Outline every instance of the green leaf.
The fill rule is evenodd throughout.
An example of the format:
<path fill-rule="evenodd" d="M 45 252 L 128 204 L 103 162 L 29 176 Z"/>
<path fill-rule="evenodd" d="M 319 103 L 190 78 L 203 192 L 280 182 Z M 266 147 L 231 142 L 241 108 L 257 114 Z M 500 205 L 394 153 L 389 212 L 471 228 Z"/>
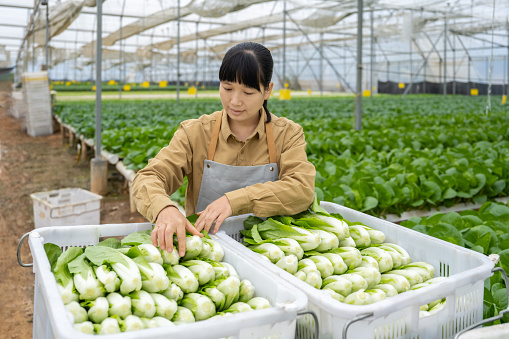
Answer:
<path fill-rule="evenodd" d="M 120 243 L 123 245 L 132 246 L 136 246 L 142 244 L 152 244 L 151 235 L 146 233 L 147 232 L 143 231 L 141 232 L 135 232 L 128 235 L 122 239 Z"/>
<path fill-rule="evenodd" d="M 460 232 L 453 226 L 449 224 L 445 223 L 439 223 L 428 230 L 428 235 L 447 241 L 460 246 L 464 246 L 464 241 L 462 236 Z"/>
<path fill-rule="evenodd" d="M 472 215 L 463 215 L 462 218 L 465 227 L 473 227 L 479 225 L 483 225 L 484 223 L 479 217 Z"/>
<path fill-rule="evenodd" d="M 412 229 L 418 232 L 425 233 L 423 234 L 428 234 L 428 227 L 425 225 L 419 224 L 415 226 Z"/>
<path fill-rule="evenodd" d="M 441 222 L 448 223 L 460 230 L 464 228 L 464 223 L 462 217 L 458 213 L 454 212 L 447 212 L 440 220 Z"/>
<path fill-rule="evenodd" d="M 470 194 L 473 196 L 477 194 L 484 186 L 486 182 L 486 177 L 484 174 L 480 173 L 474 175 L 477 180 L 477 186 L 474 188 L 470 189 Z"/>
<path fill-rule="evenodd" d="M 68 284 L 72 277 L 68 267 L 68 263 L 72 261 L 83 253 L 83 249 L 79 247 L 70 247 L 65 251 L 58 257 L 57 262 L 54 268 L 54 274 L 56 279 L 61 282 L 64 287 Z"/>
<path fill-rule="evenodd" d="M 108 238 L 98 243 L 96 246 L 105 246 L 110 247 L 116 249 L 121 247 L 121 241 L 116 238 Z"/>
<path fill-rule="evenodd" d="M 51 269 L 52 273 L 56 265 L 58 259 L 62 252 L 61 248 L 57 245 L 52 243 L 45 243 L 44 245 L 44 249 L 47 256 L 50 264 Z"/>
<path fill-rule="evenodd" d="M 509 249 L 499 252 L 498 255 L 500 256 L 500 260 L 499 265 L 505 270 L 503 271 L 509 272 Z"/>
<path fill-rule="evenodd" d="M 196 214 L 194 214 L 187 217 L 187 218 L 190 223 L 194 226 L 195 222 L 198 220 L 199 216 Z"/>
<path fill-rule="evenodd" d="M 479 208 L 479 213 L 488 213 L 493 215 L 497 217 L 499 217 L 503 215 L 508 215 L 509 213 L 509 207 L 505 205 L 497 203 L 489 202 Z"/>
<path fill-rule="evenodd" d="M 376 198 L 368 196 L 364 201 L 364 206 L 362 210 L 360 211 L 366 211 L 374 209 L 378 204 L 378 200 Z"/>
<path fill-rule="evenodd" d="M 503 310 L 507 308 L 508 306 L 508 297 L 506 288 L 502 288 L 493 293 L 493 298 L 495 302 L 495 304 L 498 309 L 499 310 Z M 508 322 L 509 320 L 509 314 L 505 313 L 507 314 L 504 314 L 502 322 Z"/>
<path fill-rule="evenodd" d="M 491 292 L 494 293 L 499 290 L 505 288 L 505 285 L 501 283 L 496 283 L 491 286 Z"/>
<path fill-rule="evenodd" d="M 281 223 L 269 217 L 266 221 L 257 225 L 257 229 L 263 239 L 275 239 L 283 237 L 301 236 L 301 233 L 295 230 L 290 226 Z"/>
<path fill-rule="evenodd" d="M 254 242 L 258 243 L 263 242 L 263 240 L 258 231 L 258 224 L 255 224 L 251 229 L 251 234 L 254 241 Z"/>
<path fill-rule="evenodd" d="M 325 215 L 329 215 L 329 213 L 325 209 L 320 206 L 320 199 L 319 201 L 318 196 L 315 191 L 313 202 L 311 206 L 311 210 L 316 213 L 321 213 Z"/>
<path fill-rule="evenodd" d="M 429 198 L 434 202 L 440 201 L 442 195 L 441 193 L 441 189 L 439 185 L 432 181 L 424 181 L 423 184 L 426 187 L 429 194 Z"/>
<path fill-rule="evenodd" d="M 263 218 L 262 220 L 261 218 L 251 215 L 245 219 L 243 223 L 244 227 L 244 229 L 249 230 L 255 225 L 256 225 L 263 222 Z"/>
<path fill-rule="evenodd" d="M 122 253 L 118 250 L 110 247 L 100 246 L 90 246 L 85 249 L 85 254 L 88 260 L 90 260 L 95 266 L 100 266 L 106 263 L 112 264 L 117 263 L 123 264 L 124 266 L 129 267 L 129 263 Z"/>
<path fill-rule="evenodd" d="M 87 278 L 88 273 L 92 268 L 92 266 L 87 262 L 85 254 L 81 254 L 68 264 L 69 272 L 73 274 L 81 274 L 83 278 Z"/>
<path fill-rule="evenodd" d="M 506 233 L 499 236 L 499 247 L 502 251 L 503 250 L 509 249 L 509 234 Z"/>
<path fill-rule="evenodd" d="M 451 199 L 456 197 L 457 196 L 457 192 L 452 188 L 451 189 L 450 187 L 446 189 L 443 195 L 442 200 Z"/>
<path fill-rule="evenodd" d="M 498 238 L 495 232 L 490 227 L 482 225 L 478 225 L 470 229 L 465 235 L 465 239 L 471 242 L 475 245 L 482 246 L 484 254 L 489 254 L 488 249 L 493 246 L 498 246 Z"/>

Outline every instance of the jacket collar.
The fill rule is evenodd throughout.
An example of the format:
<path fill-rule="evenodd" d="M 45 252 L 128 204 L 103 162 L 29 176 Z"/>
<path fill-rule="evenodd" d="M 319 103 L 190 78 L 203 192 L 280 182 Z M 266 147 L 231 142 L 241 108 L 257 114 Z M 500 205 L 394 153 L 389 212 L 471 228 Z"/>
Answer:
<path fill-rule="evenodd" d="M 260 112 L 260 118 L 258 124 L 253 133 L 249 138 L 253 138 L 256 134 L 260 140 L 265 134 L 265 124 L 266 116 L 265 112 L 263 108 L 261 108 L 259 114 Z M 234 136 L 234 135 L 230 128 L 228 121 L 228 116 L 225 110 L 223 108 L 222 114 L 221 133 L 224 140 L 227 141 L 230 136 Z"/>

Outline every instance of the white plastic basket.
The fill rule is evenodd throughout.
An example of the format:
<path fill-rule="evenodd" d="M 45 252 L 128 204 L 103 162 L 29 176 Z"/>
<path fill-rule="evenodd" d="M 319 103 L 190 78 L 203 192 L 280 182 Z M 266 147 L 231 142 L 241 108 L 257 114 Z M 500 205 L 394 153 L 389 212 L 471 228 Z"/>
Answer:
<path fill-rule="evenodd" d="M 224 260 L 234 266 L 241 278 L 250 280 L 256 290 L 255 295 L 267 298 L 274 307 L 261 310 L 236 314 L 230 317 L 208 320 L 182 325 L 172 328 L 167 327 L 148 329 L 100 337 L 126 339 L 211 338 L 220 338 L 224 337 L 244 339 L 251 338 L 274 338 L 289 339 L 295 337 L 297 313 L 307 307 L 307 297 L 292 285 L 260 267 L 254 262 L 240 254 L 236 250 L 214 235 L 210 235 L 223 246 L 225 254 Z M 56 285 L 54 276 L 50 271 L 49 262 L 43 248 L 44 243 L 51 242 L 66 250 L 69 246 L 85 246 L 97 244 L 102 237 L 121 236 L 152 228 L 150 223 L 61 227 L 48 227 L 32 231 L 28 240 L 33 259 L 33 269 L 35 274 L 33 338 L 84 339 L 93 336 L 78 332 L 72 328 L 72 314 L 65 309 Z M 223 238 L 228 238 L 225 234 Z"/>
<path fill-rule="evenodd" d="M 30 195 L 33 201 L 34 221 L 36 228 L 42 227 L 53 226 L 90 225 L 96 225 L 100 224 L 100 204 L 101 196 L 80 188 L 65 188 L 65 189 L 36 193 Z"/>
<path fill-rule="evenodd" d="M 471 330 L 460 336 L 460 339 L 505 339 L 509 338 L 509 323 L 505 323 L 503 324 L 490 326 Z"/>
<path fill-rule="evenodd" d="M 226 242 L 236 247 L 239 252 L 257 262 L 259 266 L 271 271 L 293 284 L 306 294 L 309 302 L 308 309 L 314 311 L 318 316 L 320 328 L 320 338 L 343 338 L 344 327 L 348 322 L 347 339 L 366 339 L 398 338 L 413 339 L 440 339 L 452 338 L 456 332 L 483 319 L 483 298 L 484 280 L 490 276 L 494 263 L 484 255 L 420 233 L 378 218 L 329 202 L 322 202 L 321 206 L 331 213 L 339 213 L 347 220 L 361 222 L 386 234 L 386 242 L 399 244 L 407 250 L 413 261 L 426 261 L 436 268 L 435 276 L 444 276 L 450 278 L 425 288 L 406 292 L 373 304 L 361 306 L 343 304 L 333 299 L 325 292 L 314 288 L 276 266 L 262 259 L 258 255 L 240 244 L 240 233 L 246 215 L 228 218 L 220 228 L 227 233 L 217 235 Z M 419 318 L 419 306 L 447 297 L 446 307 L 440 311 L 427 317 Z M 313 319 L 306 316 L 298 320 L 297 333 L 299 338 L 314 338 Z M 225 238 L 226 234 L 232 238 Z"/>

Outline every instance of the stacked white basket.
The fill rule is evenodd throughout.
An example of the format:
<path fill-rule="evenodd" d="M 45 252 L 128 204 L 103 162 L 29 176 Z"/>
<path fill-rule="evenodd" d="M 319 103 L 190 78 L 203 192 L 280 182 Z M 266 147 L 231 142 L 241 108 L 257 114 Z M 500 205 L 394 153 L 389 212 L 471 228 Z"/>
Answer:
<path fill-rule="evenodd" d="M 53 130 L 51 104 L 48 76 L 48 72 L 35 72 L 33 73 L 25 73 L 22 75 L 23 91 L 27 108 L 27 113 L 25 117 L 25 126 L 28 134 L 34 137 L 52 134 Z"/>
<path fill-rule="evenodd" d="M 10 112 L 12 116 L 18 119 L 23 118 L 25 117 L 27 109 L 26 104 L 24 100 L 23 92 L 21 91 L 12 91 L 13 106 Z"/>

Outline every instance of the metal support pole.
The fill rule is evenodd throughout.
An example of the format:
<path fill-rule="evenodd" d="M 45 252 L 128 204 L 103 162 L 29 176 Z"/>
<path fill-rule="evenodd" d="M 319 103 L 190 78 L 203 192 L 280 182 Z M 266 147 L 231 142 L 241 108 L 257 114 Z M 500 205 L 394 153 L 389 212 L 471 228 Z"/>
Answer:
<path fill-rule="evenodd" d="M 374 78 L 374 47 L 375 49 L 374 42 L 374 11 L 372 7 L 370 14 L 371 26 L 371 36 L 370 61 L 370 98 L 373 98 Z"/>
<path fill-rule="evenodd" d="M 32 66 L 34 73 L 36 70 L 36 66 L 35 49 L 35 30 L 32 30 Z"/>
<path fill-rule="evenodd" d="M 409 45 L 409 81 L 410 84 L 413 84 L 413 71 L 412 54 L 413 53 L 412 46 L 412 38 L 410 38 Z"/>
<path fill-rule="evenodd" d="M 75 49 L 74 49 L 76 54 L 74 60 L 74 80 L 77 81 L 77 60 L 79 56 L 78 55 L 77 41 L 78 39 L 78 31 L 76 31 L 75 45 Z"/>
<path fill-rule="evenodd" d="M 167 74 L 166 78 L 168 79 L 166 79 L 169 83 L 170 77 L 170 64 L 171 66 L 170 61 L 170 54 L 168 50 L 166 57 L 167 55 Z M 168 26 L 167 30 L 167 34 L 169 38 L 169 32 L 170 30 Z"/>
<path fill-rule="evenodd" d="M 101 117 L 102 103 L 101 99 L 102 83 L 102 73 L 101 75 L 102 67 L 102 4 L 102 0 L 97 0 L 97 23 L 96 56 L 96 102 L 95 109 L 96 107 L 95 132 L 95 158 L 100 159 L 101 157 Z"/>
<path fill-rule="evenodd" d="M 96 59 L 96 88 L 95 137 L 95 156 L 91 163 L 91 191 L 96 194 L 105 195 L 108 191 L 107 185 L 108 171 L 108 162 L 101 157 L 101 115 L 102 103 L 101 101 L 102 79 L 101 75 L 102 67 L 102 0 L 97 0 L 97 37 L 96 42 L 97 46 Z"/>
<path fill-rule="evenodd" d="M 150 70 L 150 82 L 149 84 L 150 92 L 152 92 L 152 85 L 154 81 L 153 74 L 154 65 L 153 54 L 153 50 L 154 46 L 153 43 L 153 39 L 154 29 L 153 29 L 151 37 L 150 50 L 151 61 Z"/>
<path fill-rule="evenodd" d="M 444 22 L 444 55 L 443 60 L 444 58 L 443 70 L 444 74 L 443 75 L 443 93 L 444 97 L 447 96 L 447 29 L 448 31 L 447 22 L 447 17 Z"/>
<path fill-rule="evenodd" d="M 455 35 L 452 35 L 452 43 L 453 61 L 453 83 L 452 94 L 455 95 L 456 93 L 456 55 L 455 50 L 456 52 L 455 43 Z"/>
<path fill-rule="evenodd" d="M 102 82 L 102 77 L 101 75 L 102 69 L 102 0 L 97 0 L 97 28 L 96 51 L 96 89 L 95 122 L 95 156 L 91 161 L 91 192 L 102 195 L 107 194 L 108 162 L 102 159 L 101 154 L 101 114 L 102 104 L 101 100 Z"/>
<path fill-rule="evenodd" d="M 288 1 L 284 0 L 283 20 L 283 68 L 283 87 L 286 82 L 287 82 L 286 75 L 286 7 L 287 2 Z"/>
<path fill-rule="evenodd" d="M 119 34 L 120 32 L 119 41 L 119 81 L 118 85 L 119 89 L 119 99 L 123 98 L 122 97 L 122 89 L 125 78 L 123 80 L 122 75 L 122 71 L 124 67 L 123 60 L 123 17 L 125 5 L 125 0 L 123 2 L 122 12 L 120 18 L 120 29 Z"/>
<path fill-rule="evenodd" d="M 357 39 L 357 67 L 356 90 L 355 117 L 355 127 L 359 132 L 362 128 L 362 78 L 362 50 L 363 16 L 363 0 L 358 0 L 358 6 Z"/>
<path fill-rule="evenodd" d="M 320 95 L 323 95 L 323 58 L 320 58 L 320 70 L 319 77 L 320 81 L 319 85 L 320 89 Z M 320 54 L 323 55 L 323 33 L 320 33 Z"/>
<path fill-rule="evenodd" d="M 49 48 L 48 43 L 49 45 L 49 1 L 45 1 L 46 5 L 46 37 L 45 54 L 46 60 L 45 58 L 46 68 L 49 75 L 49 56 L 48 52 Z"/>
<path fill-rule="evenodd" d="M 179 103 L 180 95 L 180 18 L 180 0 L 177 1 L 178 6 L 177 23 L 177 88 L 176 99 L 177 103 Z"/>
<path fill-rule="evenodd" d="M 198 28 L 199 24 L 200 23 L 196 22 L 196 38 L 195 59 L 195 84 L 196 88 L 195 97 L 199 96 L 198 95 L 198 55 L 199 41 Z"/>
<path fill-rule="evenodd" d="M 296 67 L 296 74 L 299 74 L 299 55 L 301 54 L 300 47 L 301 46 L 297 46 L 297 50 Z M 296 80 L 298 81 L 298 77 Z M 299 87 L 298 85 L 297 87 Z"/>
<path fill-rule="evenodd" d="M 507 63 L 508 78 L 506 88 L 506 94 L 508 98 L 509 96 L 509 21 L 507 21 L 507 25 L 508 41 L 507 50 L 508 48 L 508 65 Z"/>

